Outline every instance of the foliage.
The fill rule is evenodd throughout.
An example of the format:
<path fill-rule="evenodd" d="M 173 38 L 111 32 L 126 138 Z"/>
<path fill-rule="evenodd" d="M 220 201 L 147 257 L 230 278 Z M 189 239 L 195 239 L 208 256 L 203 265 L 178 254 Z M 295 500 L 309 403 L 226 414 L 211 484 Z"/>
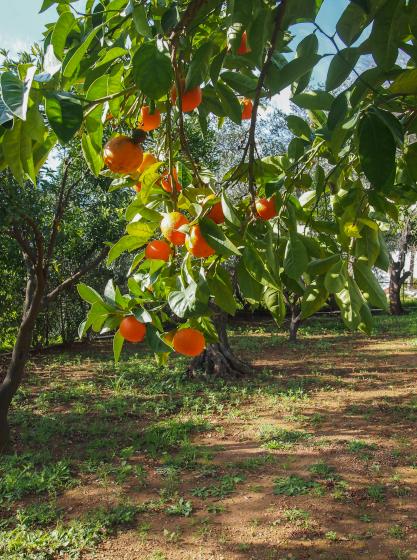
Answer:
<path fill-rule="evenodd" d="M 321 28 L 316 17 L 323 1 L 273 0 L 238 2 L 194 0 L 181 3 L 122 0 L 87 3 L 83 14 L 66 1 L 44 0 L 42 12 L 55 5 L 59 18 L 45 29 L 43 50 L 16 69 L 6 66 L 1 74 L 0 137 L 0 167 L 10 169 L 18 182 L 33 181 L 55 143 L 65 144 L 76 138 L 92 173 L 112 177 L 112 190 L 131 186 L 140 179 L 141 189 L 128 206 L 126 234 L 110 249 L 109 264 L 126 252 L 132 254 L 127 291 L 110 281 L 103 296 L 81 284 L 78 292 L 92 307 L 80 330 L 81 336 L 90 328 L 97 332 L 115 331 L 125 315 L 132 314 L 147 325 L 147 342 L 162 362 L 173 348 L 163 337 L 177 324 L 202 330 L 208 343 L 217 340 L 212 320 L 213 305 L 233 315 L 235 310 L 231 267 L 236 264 L 236 280 L 241 296 L 250 303 L 265 304 L 278 324 L 283 322 L 285 294 L 294 293 L 301 302 L 301 318 L 314 314 L 332 295 L 347 326 L 369 333 L 372 327 L 371 306 L 387 309 L 386 298 L 374 275 L 374 267 L 386 269 L 388 259 L 381 228 L 395 213 L 396 204 L 411 205 L 417 201 L 415 158 L 415 32 L 416 2 L 404 0 L 352 2 L 339 14 L 334 36 Z M 220 126 L 226 118 L 240 126 L 242 118 L 241 97 L 250 98 L 254 105 L 238 163 L 227 170 L 220 183 L 206 166 L 195 160 L 186 137 L 194 134 L 179 106 L 189 94 L 197 100 L 199 125 L 204 136 L 215 118 Z M 161 112 L 164 122 L 151 135 L 157 162 L 142 172 L 120 177 L 103 168 L 102 147 L 111 127 L 120 132 L 136 128 L 143 104 Z M 308 114 L 307 120 L 295 114 L 286 121 L 293 137 L 284 153 L 263 157 L 256 152 L 258 104 L 290 86 L 294 103 Z M 144 259 L 143 246 L 158 235 L 162 215 L 173 210 L 186 214 L 190 226 L 184 225 L 182 234 L 198 222 L 203 239 L 216 253 L 202 261 L 181 248 L 169 262 Z M 309 89 L 313 69 L 327 56 L 332 56 L 324 89 Z M 273 197 L 277 215 L 269 221 L 258 220 L 255 200 Z M 169 193 L 159 187 L 162 172 L 174 174 L 175 168 L 183 191 Z M 292 50 L 295 25 L 307 21 L 312 32 Z M 206 218 L 213 203 L 221 201 L 225 222 L 219 226 Z M 228 192 L 238 182 L 249 188 L 232 204 Z M 377 66 L 362 70 L 358 62 L 361 55 L 370 55 Z M 333 54 L 320 54 L 318 36 L 333 45 Z M 116 361 L 120 355 L 124 339 L 117 332 L 113 343 Z M 397 64 L 399 51 L 408 56 L 406 64 Z M 143 142 L 143 135 L 133 134 L 133 142 Z M 325 219 L 320 213 L 324 201 Z M 176 101 L 169 90 L 176 90 Z"/>

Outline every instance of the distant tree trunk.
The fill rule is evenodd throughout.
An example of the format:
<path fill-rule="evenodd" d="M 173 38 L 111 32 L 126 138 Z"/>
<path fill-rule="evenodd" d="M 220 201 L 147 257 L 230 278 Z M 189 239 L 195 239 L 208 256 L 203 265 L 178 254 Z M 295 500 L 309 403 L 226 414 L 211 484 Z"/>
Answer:
<path fill-rule="evenodd" d="M 289 327 L 289 338 L 290 342 L 295 343 L 297 342 L 297 338 L 298 330 L 300 326 L 301 322 L 301 314 L 299 305 L 296 303 L 290 303 L 290 307 L 291 315 Z"/>
<path fill-rule="evenodd" d="M 28 270 L 28 276 L 24 306 L 22 319 L 6 375 L 0 387 L 0 451 L 6 450 L 10 445 L 10 430 L 8 422 L 8 411 L 11 403 L 21 383 L 29 353 L 36 321 L 42 306 L 42 301 L 45 289 L 45 279 L 42 274 L 35 275 L 33 269 Z"/>
<path fill-rule="evenodd" d="M 400 315 L 404 313 L 404 310 L 401 301 L 401 289 L 404 283 L 410 275 L 410 271 L 404 273 L 402 272 L 405 264 L 405 260 L 408 248 L 409 228 L 409 221 L 407 221 L 401 233 L 398 246 L 398 255 L 397 260 L 391 259 L 389 271 L 390 278 L 389 289 L 389 293 L 390 313 L 393 315 Z"/>
<path fill-rule="evenodd" d="M 413 289 L 414 285 L 414 275 L 415 263 L 415 259 L 416 249 L 413 247 L 410 253 L 410 265 L 409 269 L 410 273 L 409 280 L 409 286 L 412 290 Z"/>
<path fill-rule="evenodd" d="M 215 315 L 213 320 L 218 336 L 219 341 L 214 344 L 208 344 L 203 353 L 192 360 L 188 370 L 191 375 L 196 376 L 202 373 L 208 376 L 221 377 L 239 377 L 250 374 L 254 371 L 250 366 L 238 358 L 233 352 L 230 346 L 227 331 L 227 314 L 220 312 Z"/>

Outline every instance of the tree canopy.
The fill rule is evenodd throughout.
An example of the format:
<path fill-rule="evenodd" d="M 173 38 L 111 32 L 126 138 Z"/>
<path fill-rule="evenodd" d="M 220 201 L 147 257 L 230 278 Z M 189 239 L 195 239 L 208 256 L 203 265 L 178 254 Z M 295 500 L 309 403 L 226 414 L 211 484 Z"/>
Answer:
<path fill-rule="evenodd" d="M 70 0 L 44 0 L 41 11 L 56 7 L 59 18 L 46 27 L 43 45 L 36 58 L 3 70 L 0 77 L 0 169 L 9 168 L 18 182 L 35 181 L 38 173 L 56 143 L 78 142 L 92 174 L 112 178 L 111 189 L 137 188 L 126 211 L 126 234 L 109 250 L 109 264 L 125 252 L 133 254 L 128 277 L 129 292 L 125 294 L 111 281 L 102 295 L 82 283 L 78 292 L 92 306 L 79 334 L 91 327 L 96 331 L 116 331 L 113 348 L 118 359 L 124 339 L 118 327 L 130 316 L 145 325 L 146 339 L 160 360 L 176 347 L 175 336 L 184 328 L 203 333 L 206 343 L 218 340 L 212 317 L 218 308 L 232 315 L 236 312 L 235 280 L 244 299 L 265 305 L 279 324 L 285 318 L 284 292 L 289 291 L 300 297 L 302 318 L 313 314 L 333 295 L 349 328 L 370 332 L 372 325 L 370 306 L 387 308 L 387 300 L 373 272 L 374 266 L 387 271 L 390 262 L 380 226 L 398 217 L 397 205 L 413 205 L 417 200 L 416 118 L 417 72 L 417 0 L 351 0 L 338 19 L 335 30 L 325 31 L 317 21 L 322 0 L 161 0 L 87 0 L 83 13 L 78 11 Z M 220 128 L 226 119 L 242 127 L 238 161 L 219 179 L 190 150 L 188 121 L 190 112 L 196 113 L 203 136 L 215 120 Z M 264 158 L 257 149 L 259 107 L 290 85 L 292 102 L 305 112 L 286 118 L 293 137 L 285 151 Z M 331 59 L 324 88 L 310 89 L 311 75 L 324 56 Z M 298 23 L 309 23 L 312 31 L 293 50 L 292 41 Z M 332 53 L 320 53 L 320 40 L 332 44 Z M 170 242 L 164 252 L 149 253 L 163 241 Z M 364 55 L 374 62 L 363 69 L 359 63 Z M 230 194 L 236 184 L 242 188 L 238 200 Z"/>

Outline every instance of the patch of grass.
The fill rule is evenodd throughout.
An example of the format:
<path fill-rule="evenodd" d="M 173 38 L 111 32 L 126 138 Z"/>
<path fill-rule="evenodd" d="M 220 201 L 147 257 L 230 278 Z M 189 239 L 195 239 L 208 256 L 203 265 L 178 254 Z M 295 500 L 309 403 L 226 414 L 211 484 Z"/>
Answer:
<path fill-rule="evenodd" d="M 246 471 L 255 471 L 267 465 L 274 464 L 277 462 L 277 457 L 271 454 L 265 454 L 252 457 L 228 464 L 227 467 L 234 469 Z"/>
<path fill-rule="evenodd" d="M 388 535 L 392 538 L 399 539 L 403 539 L 405 536 L 405 532 L 403 528 L 399 525 L 394 525 L 390 527 L 389 527 L 387 533 L 388 531 Z"/>
<path fill-rule="evenodd" d="M 235 491 L 237 485 L 245 480 L 245 478 L 241 476 L 231 475 L 224 475 L 220 480 L 218 484 L 214 484 L 212 485 L 195 488 L 191 491 L 192 495 L 203 499 L 212 498 L 217 498 L 221 499 L 229 495 Z"/>
<path fill-rule="evenodd" d="M 52 495 L 63 489 L 75 484 L 76 480 L 71 473 L 70 466 L 68 461 L 58 461 L 54 463 L 44 464 L 39 464 L 37 455 L 24 454 L 22 455 L 4 456 L 0 458 L 0 503 L 9 503 L 22 498 L 28 495 L 37 495 L 45 493 Z"/>
<path fill-rule="evenodd" d="M 187 517 L 191 516 L 192 510 L 192 505 L 191 501 L 187 501 L 182 497 L 180 497 L 177 502 L 175 502 L 171 505 L 165 510 L 168 515 L 175 515 Z"/>
<path fill-rule="evenodd" d="M 311 434 L 300 430 L 290 430 L 270 425 L 265 425 L 260 428 L 260 439 L 264 442 L 263 446 L 269 449 L 288 449 L 311 438 Z"/>
<path fill-rule="evenodd" d="M 279 495 L 295 496 L 309 493 L 312 489 L 320 485 L 314 482 L 295 475 L 289 475 L 291 476 L 277 478 L 274 482 L 274 494 Z"/>
<path fill-rule="evenodd" d="M 0 557 L 9 560 L 48 560 L 65 554 L 72 558 L 77 558 L 82 551 L 90 550 L 118 527 L 132 522 L 137 512 L 135 507 L 127 504 L 123 504 L 109 510 L 98 510 L 79 520 L 74 520 L 67 524 L 59 523 L 53 528 L 44 529 L 28 527 L 18 523 L 15 528 L 0 532 Z"/>
<path fill-rule="evenodd" d="M 367 487 L 367 493 L 369 498 L 375 501 L 380 502 L 385 500 L 386 496 L 386 489 L 384 485 L 380 484 L 372 484 Z"/>
<path fill-rule="evenodd" d="M 314 464 L 309 467 L 309 472 L 319 479 L 328 480 L 334 481 L 340 478 L 335 472 L 335 468 L 329 465 L 323 461 L 321 461 L 315 464 Z"/>
<path fill-rule="evenodd" d="M 346 446 L 348 451 L 354 453 L 362 453 L 366 451 L 372 451 L 376 449 L 376 445 L 360 440 L 352 440 L 348 442 L 347 442 Z"/>
<path fill-rule="evenodd" d="M 297 508 L 290 508 L 292 509 L 287 509 L 282 512 L 282 518 L 288 523 L 294 524 L 298 526 L 305 526 L 309 524 L 310 514 L 305 510 Z"/>

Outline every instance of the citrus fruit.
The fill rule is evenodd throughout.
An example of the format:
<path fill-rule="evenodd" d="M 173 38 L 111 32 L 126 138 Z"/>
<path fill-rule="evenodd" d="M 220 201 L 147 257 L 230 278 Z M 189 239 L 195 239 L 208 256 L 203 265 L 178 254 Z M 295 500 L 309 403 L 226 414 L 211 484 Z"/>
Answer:
<path fill-rule="evenodd" d="M 141 115 L 138 128 L 147 132 L 151 131 L 159 127 L 161 123 L 161 115 L 158 109 L 155 109 L 153 113 L 151 114 L 149 106 L 143 106 L 141 109 Z"/>
<path fill-rule="evenodd" d="M 175 351 L 181 354 L 188 356 L 196 356 L 200 354 L 204 350 L 205 346 L 205 339 L 203 334 L 199 331 L 195 329 L 191 328 L 185 328 L 178 331 L 174 336 L 172 340 L 172 344 Z"/>
<path fill-rule="evenodd" d="M 151 153 L 149 152 L 144 152 L 142 161 L 136 172 L 140 175 L 146 171 L 150 166 L 158 162 L 157 158 Z"/>
<path fill-rule="evenodd" d="M 120 174 L 130 174 L 136 172 L 142 161 L 143 157 L 143 152 L 142 148 L 128 137 L 123 135 L 119 135 L 109 140 L 104 146 L 103 155 L 104 162 L 112 172 Z"/>
<path fill-rule="evenodd" d="M 186 217 L 182 214 L 178 212 L 172 212 L 165 215 L 161 222 L 160 226 L 163 236 L 176 246 L 184 245 L 186 234 L 177 230 L 184 225 L 189 223 Z"/>
<path fill-rule="evenodd" d="M 208 244 L 204 238 L 198 225 L 193 225 L 191 228 L 190 233 L 187 237 L 186 242 L 186 247 L 189 253 L 196 257 L 201 258 L 205 258 L 210 256 L 214 254 L 215 250 Z"/>
<path fill-rule="evenodd" d="M 275 198 L 274 196 L 269 199 L 261 198 L 256 200 L 256 209 L 260 217 L 265 220 L 268 220 L 276 216 L 277 216 L 277 212 L 275 202 Z"/>
<path fill-rule="evenodd" d="M 119 331 L 122 337 L 126 340 L 130 342 L 140 342 L 144 339 L 146 332 L 146 326 L 142 323 L 137 320 L 133 315 L 123 318 L 119 327 Z"/>
<path fill-rule="evenodd" d="M 252 114 L 253 104 L 251 100 L 249 99 L 244 99 L 241 104 L 242 106 L 242 120 L 247 120 L 251 119 Z"/>
<path fill-rule="evenodd" d="M 182 104 L 181 108 L 183 112 L 191 112 L 201 104 L 202 100 L 202 92 L 199 86 L 187 91 L 184 90 L 185 84 L 182 80 Z M 175 85 L 171 90 L 171 100 L 174 105 L 177 100 L 177 90 Z"/>
<path fill-rule="evenodd" d="M 239 47 L 237 51 L 237 54 L 242 55 L 248 54 L 251 51 L 247 44 L 247 35 L 246 31 L 244 31 L 241 38 L 241 42 Z"/>
<path fill-rule="evenodd" d="M 216 202 L 212 207 L 210 211 L 207 216 L 211 219 L 217 224 L 222 224 L 225 220 L 221 202 Z"/>
<path fill-rule="evenodd" d="M 145 251 L 145 257 L 148 259 L 155 260 L 153 259 L 159 260 L 168 261 L 172 251 L 169 245 L 165 241 L 161 240 L 154 240 L 147 244 Z"/>
<path fill-rule="evenodd" d="M 172 192 L 172 188 L 171 179 L 169 173 L 167 172 L 162 176 L 161 183 L 162 188 L 167 192 Z M 174 168 L 172 171 L 172 181 L 175 185 L 176 191 L 179 192 L 182 190 L 181 184 L 179 183 L 176 169 Z"/>

